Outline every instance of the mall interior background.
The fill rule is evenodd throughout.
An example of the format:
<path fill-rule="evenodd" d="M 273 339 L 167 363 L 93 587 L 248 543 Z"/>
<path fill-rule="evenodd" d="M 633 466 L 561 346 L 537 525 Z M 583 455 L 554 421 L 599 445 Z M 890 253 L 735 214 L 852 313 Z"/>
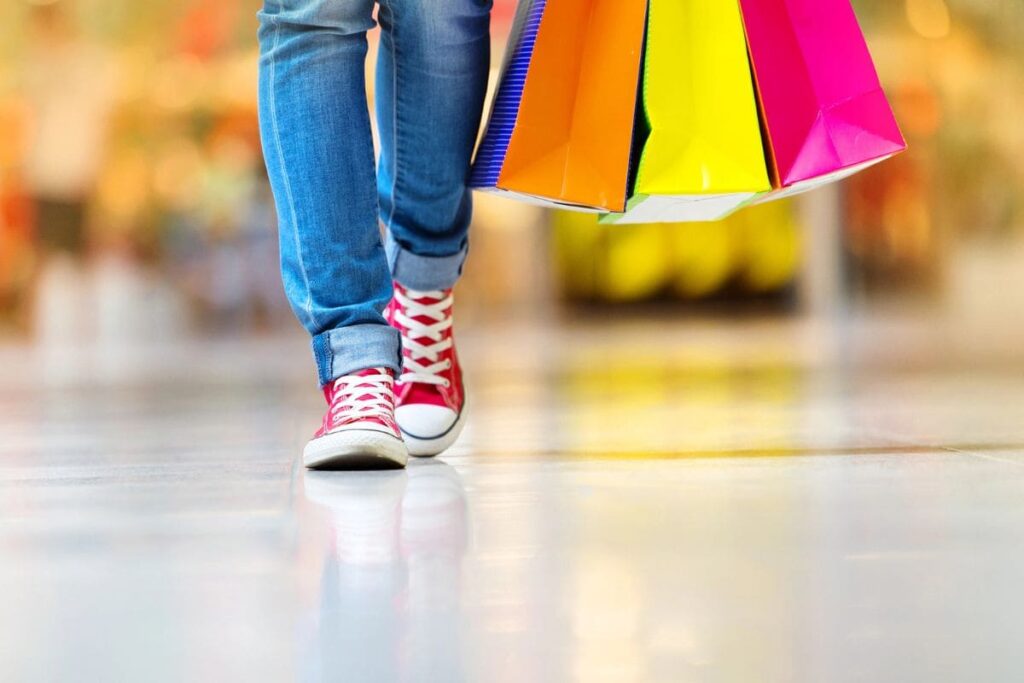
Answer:
<path fill-rule="evenodd" d="M 1021 486 L 1024 482 L 1024 324 L 1024 3 L 1019 0 L 853 0 L 911 149 L 906 153 L 826 191 L 738 215 L 724 224 L 599 227 L 588 219 L 480 196 L 456 321 L 474 412 L 459 442 L 443 457 L 391 473 L 305 473 L 297 457 L 322 412 L 306 340 L 280 292 L 272 205 L 257 144 L 255 0 L 1 0 L 0 5 L 0 553 L 0 670 L 5 680 L 352 680 L 353 661 L 381 680 L 610 681 L 976 681 L 1020 679 Z M 515 3 L 499 0 L 493 20 L 497 64 Z"/>
<path fill-rule="evenodd" d="M 272 204 L 257 143 L 255 1 L 18 0 L 0 5 L 0 240 L 0 339 L 18 346 L 119 345 L 226 336 L 298 334 L 279 285 Z M 911 151 L 834 188 L 797 201 L 748 211 L 719 224 L 598 227 L 590 217 L 552 212 L 481 196 L 473 230 L 473 253 L 460 294 L 462 326 L 508 320 L 554 322 L 581 317 L 792 317 L 887 310 L 902 320 L 938 316 L 963 322 L 975 330 L 999 330 L 1024 300 L 1024 130 L 1019 117 L 1024 107 L 1024 5 L 1014 0 L 856 0 L 882 78 L 909 141 Z M 497 0 L 493 24 L 497 66 L 515 3 Z"/>

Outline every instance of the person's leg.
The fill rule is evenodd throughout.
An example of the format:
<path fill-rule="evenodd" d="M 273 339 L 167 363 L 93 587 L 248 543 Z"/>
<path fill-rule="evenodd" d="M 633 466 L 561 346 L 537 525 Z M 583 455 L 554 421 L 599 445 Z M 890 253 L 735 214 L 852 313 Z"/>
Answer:
<path fill-rule="evenodd" d="M 462 375 L 452 336 L 452 287 L 460 275 L 467 248 L 467 233 L 471 216 L 471 198 L 466 182 L 480 120 L 489 69 L 489 30 L 490 0 L 380 0 L 381 46 L 377 70 L 377 115 L 382 147 L 378 165 L 378 188 L 382 222 L 386 229 L 388 258 L 395 283 L 395 296 L 386 314 L 402 335 L 403 371 L 396 386 L 396 419 L 411 454 L 427 457 L 441 452 L 455 441 L 465 421 Z"/>
<path fill-rule="evenodd" d="M 260 60 L 259 95 L 261 133 L 269 176 L 278 210 L 283 281 L 291 306 L 312 337 L 319 379 L 329 406 L 322 425 L 303 452 L 304 464 L 312 467 L 346 465 L 404 465 L 408 455 L 394 418 L 394 378 L 401 365 L 399 335 L 381 315 L 392 295 L 391 279 L 378 226 L 378 207 L 372 139 L 365 90 L 366 31 L 372 27 L 373 0 L 266 0 L 259 17 Z"/>
<path fill-rule="evenodd" d="M 372 138 L 365 88 L 366 31 L 373 27 L 373 0 L 266 0 L 260 15 L 259 97 L 261 134 L 271 184 L 278 209 L 282 273 L 287 296 L 296 315 L 312 337 L 320 384 L 326 385 L 337 378 L 370 367 L 400 368 L 399 336 L 387 323 L 381 313 L 392 295 L 391 280 L 378 226 L 378 206 Z"/>
<path fill-rule="evenodd" d="M 381 146 L 378 168 L 378 187 L 381 218 L 387 232 L 388 259 L 396 281 L 415 290 L 438 290 L 453 287 L 459 275 L 467 249 L 467 233 L 471 217 L 471 195 L 466 185 L 472 153 L 478 133 L 490 66 L 489 24 L 491 0 L 380 0 L 381 45 L 376 74 L 376 110 Z"/>

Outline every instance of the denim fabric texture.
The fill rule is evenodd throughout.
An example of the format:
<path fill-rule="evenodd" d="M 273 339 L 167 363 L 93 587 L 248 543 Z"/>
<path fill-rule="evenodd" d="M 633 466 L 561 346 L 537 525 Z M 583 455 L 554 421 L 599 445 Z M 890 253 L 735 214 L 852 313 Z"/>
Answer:
<path fill-rule="evenodd" d="M 466 182 L 480 121 L 490 64 L 489 0 L 276 0 L 266 0 L 259 14 L 259 116 L 264 156 L 278 211 L 282 278 L 292 310 L 311 336 L 320 385 L 360 369 L 382 366 L 401 371 L 399 333 L 388 325 L 382 313 L 392 295 L 392 277 L 410 289 L 425 290 L 448 288 L 458 280 L 467 251 L 472 202 Z M 381 151 L 375 161 L 365 79 L 367 33 L 379 22 L 381 32 L 375 82 L 376 118 Z"/>

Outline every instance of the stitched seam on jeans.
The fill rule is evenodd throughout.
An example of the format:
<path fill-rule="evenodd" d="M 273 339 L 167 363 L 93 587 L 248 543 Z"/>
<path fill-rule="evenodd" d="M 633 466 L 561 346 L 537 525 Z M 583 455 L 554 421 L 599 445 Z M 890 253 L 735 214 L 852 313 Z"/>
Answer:
<path fill-rule="evenodd" d="M 333 373 L 333 353 L 329 338 L 329 331 L 312 337 L 312 349 L 317 368 L 318 381 L 321 386 L 324 386 L 331 381 L 331 376 Z"/>
<path fill-rule="evenodd" d="M 396 197 L 399 172 L 398 165 L 398 151 L 399 147 L 398 138 L 398 64 L 395 31 L 396 22 L 395 17 L 395 9 L 393 3 L 388 2 L 390 17 L 388 24 L 388 30 L 390 37 L 390 47 L 393 71 L 392 78 L 392 156 L 393 174 L 390 195 L 390 208 L 388 217 L 385 224 L 392 239 L 394 239 L 392 226 L 396 209 Z M 401 255 L 400 251 L 395 260 L 395 267 Z"/>
<path fill-rule="evenodd" d="M 279 44 L 281 24 L 276 22 L 270 60 L 270 100 L 271 122 L 276 147 L 293 231 L 297 260 L 306 290 L 306 300 L 303 309 L 314 329 L 320 325 L 312 311 L 312 293 L 310 283 L 302 254 L 301 241 L 299 237 L 299 229 L 293 194 L 285 160 L 283 147 L 281 141 L 277 112 L 276 89 L 276 54 Z"/>
<path fill-rule="evenodd" d="M 327 361 L 327 367 L 328 383 L 334 379 L 335 357 L 336 356 L 333 345 L 333 340 L 329 333 L 325 341 Z"/>

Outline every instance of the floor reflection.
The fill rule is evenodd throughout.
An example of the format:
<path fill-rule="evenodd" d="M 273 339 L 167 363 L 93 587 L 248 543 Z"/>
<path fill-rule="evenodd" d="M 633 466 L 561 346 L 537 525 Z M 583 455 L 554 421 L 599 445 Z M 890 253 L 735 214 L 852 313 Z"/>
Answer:
<path fill-rule="evenodd" d="M 306 341 L 184 346 L 143 358 L 159 379 L 121 383 L 99 373 L 87 382 L 58 386 L 34 381 L 43 356 L 0 348 L 0 450 L 0 593 L 0 679 L 22 681 L 470 681 L 516 683 L 540 681 L 703 682 L 1018 680 L 1023 611 L 1012 608 L 1021 593 L 1024 469 L 1024 392 L 1019 363 L 993 367 L 860 365 L 805 358 L 797 334 L 743 323 L 706 330 L 648 324 L 632 331 L 610 321 L 599 329 L 542 328 L 533 337 L 491 332 L 466 347 L 474 407 L 467 431 L 442 462 L 414 461 L 408 471 L 306 473 L 296 458 L 323 406 L 305 382 Z M 907 355 L 920 350 L 879 336 L 872 343 Z M 83 351 L 75 365 L 90 373 L 99 361 Z"/>
<path fill-rule="evenodd" d="M 406 471 L 374 472 L 305 472 L 304 482 L 307 499 L 329 511 L 330 536 L 323 564 L 319 616 L 301 667 L 306 681 L 457 681 L 465 679 L 460 635 L 460 606 L 461 566 L 467 543 L 467 508 L 462 480 L 454 468 L 440 460 L 413 461 Z"/>

